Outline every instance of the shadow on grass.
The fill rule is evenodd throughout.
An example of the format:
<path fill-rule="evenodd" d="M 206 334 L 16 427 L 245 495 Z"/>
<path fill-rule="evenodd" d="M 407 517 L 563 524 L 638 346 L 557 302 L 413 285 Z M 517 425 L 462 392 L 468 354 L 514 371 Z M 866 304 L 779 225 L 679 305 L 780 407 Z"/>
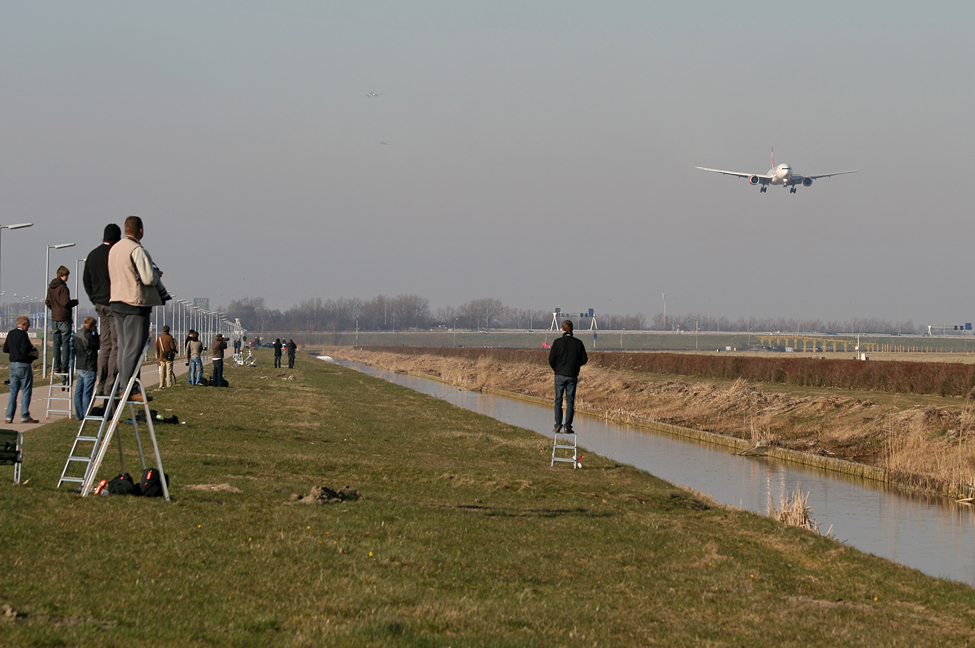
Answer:
<path fill-rule="evenodd" d="M 493 507 L 478 505 L 458 505 L 450 508 L 469 510 L 480 512 L 486 517 L 501 517 L 520 518 L 533 517 L 542 518 L 575 517 L 593 519 L 616 517 L 617 513 L 607 512 L 595 512 L 581 507 L 567 508 L 553 508 L 519 509 Z"/>

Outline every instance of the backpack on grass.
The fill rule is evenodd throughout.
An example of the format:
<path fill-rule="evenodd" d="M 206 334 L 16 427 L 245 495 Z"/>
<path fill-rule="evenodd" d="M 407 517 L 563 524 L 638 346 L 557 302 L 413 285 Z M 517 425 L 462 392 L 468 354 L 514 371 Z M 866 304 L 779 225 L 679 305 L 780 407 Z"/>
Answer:
<path fill-rule="evenodd" d="M 158 469 L 152 468 L 144 470 L 139 485 L 139 490 L 141 495 L 147 497 L 159 497 L 163 496 L 162 482 L 160 478 Z M 167 489 L 169 484 L 169 475 L 166 473 L 166 481 Z"/>
<path fill-rule="evenodd" d="M 107 483 L 108 493 L 113 495 L 117 494 L 122 495 L 138 495 L 136 484 L 130 474 L 125 473 L 119 474 Z"/>

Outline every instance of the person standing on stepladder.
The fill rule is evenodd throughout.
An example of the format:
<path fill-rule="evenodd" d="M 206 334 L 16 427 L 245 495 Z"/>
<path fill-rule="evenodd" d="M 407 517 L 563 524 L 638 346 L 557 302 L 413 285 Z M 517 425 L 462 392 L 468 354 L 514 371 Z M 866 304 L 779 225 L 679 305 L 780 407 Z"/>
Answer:
<path fill-rule="evenodd" d="M 569 320 L 565 320 L 562 324 L 563 336 L 552 343 L 549 358 L 549 363 L 555 374 L 555 405 L 554 409 L 555 421 L 554 433 L 558 433 L 564 428 L 564 434 L 574 434 L 572 426 L 574 414 L 574 400 L 580 367 L 586 364 L 588 359 L 584 344 L 573 336 L 573 323 Z M 566 402 L 564 424 L 563 421 L 563 394 Z"/>

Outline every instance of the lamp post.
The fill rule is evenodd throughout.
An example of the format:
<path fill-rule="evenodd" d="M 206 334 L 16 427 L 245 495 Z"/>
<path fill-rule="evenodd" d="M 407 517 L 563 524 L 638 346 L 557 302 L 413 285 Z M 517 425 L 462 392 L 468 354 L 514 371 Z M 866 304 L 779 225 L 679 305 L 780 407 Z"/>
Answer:
<path fill-rule="evenodd" d="M 1 234 L 3 229 L 18 229 L 22 228 L 31 227 L 33 223 L 20 223 L 22 224 L 6 225 L 0 225 L 0 232 Z"/>
<path fill-rule="evenodd" d="M 76 279 L 75 284 L 75 298 L 77 299 L 79 296 L 79 263 L 84 263 L 88 260 L 85 257 L 80 259 L 76 259 L 76 266 L 75 273 Z M 79 326 L 77 322 L 75 322 L 75 327 Z"/>
<path fill-rule="evenodd" d="M 48 311 L 45 307 L 44 314 L 43 356 L 42 373 L 42 378 L 46 378 L 47 350 Z M 73 247 L 76 243 L 63 243 L 65 244 L 47 245 L 46 255 L 45 276 L 45 288 L 48 283 L 50 249 L 60 249 Z M 43 300 L 42 307 L 44 307 Z M 46 295 L 46 287 L 45 292 Z"/>

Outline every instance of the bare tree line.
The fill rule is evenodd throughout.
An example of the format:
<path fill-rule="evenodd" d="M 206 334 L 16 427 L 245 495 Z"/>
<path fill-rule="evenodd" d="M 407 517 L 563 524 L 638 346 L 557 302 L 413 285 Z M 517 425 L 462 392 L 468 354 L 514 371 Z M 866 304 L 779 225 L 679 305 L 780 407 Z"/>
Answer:
<path fill-rule="evenodd" d="M 521 309 L 505 306 L 501 300 L 492 298 L 475 299 L 455 307 L 441 307 L 432 312 L 426 297 L 408 294 L 393 296 L 379 295 L 369 300 L 354 298 L 323 299 L 317 298 L 304 300 L 284 311 L 267 308 L 264 298 L 248 297 L 232 301 L 229 305 L 220 309 L 231 317 L 239 318 L 244 327 L 253 331 L 266 330 L 300 332 L 425 330 L 439 328 L 468 330 L 519 329 L 549 329 L 553 318 L 552 310 L 541 309 Z M 643 314 L 616 315 L 596 313 L 598 328 L 604 330 L 708 332 L 809 332 L 828 333 L 851 332 L 890 334 L 911 334 L 923 332 L 910 321 L 893 323 L 873 318 L 859 318 L 843 321 L 803 320 L 792 318 L 737 318 L 717 317 L 700 314 L 670 315 L 657 314 L 648 322 Z M 576 322 L 578 328 L 589 327 L 588 317 Z"/>

